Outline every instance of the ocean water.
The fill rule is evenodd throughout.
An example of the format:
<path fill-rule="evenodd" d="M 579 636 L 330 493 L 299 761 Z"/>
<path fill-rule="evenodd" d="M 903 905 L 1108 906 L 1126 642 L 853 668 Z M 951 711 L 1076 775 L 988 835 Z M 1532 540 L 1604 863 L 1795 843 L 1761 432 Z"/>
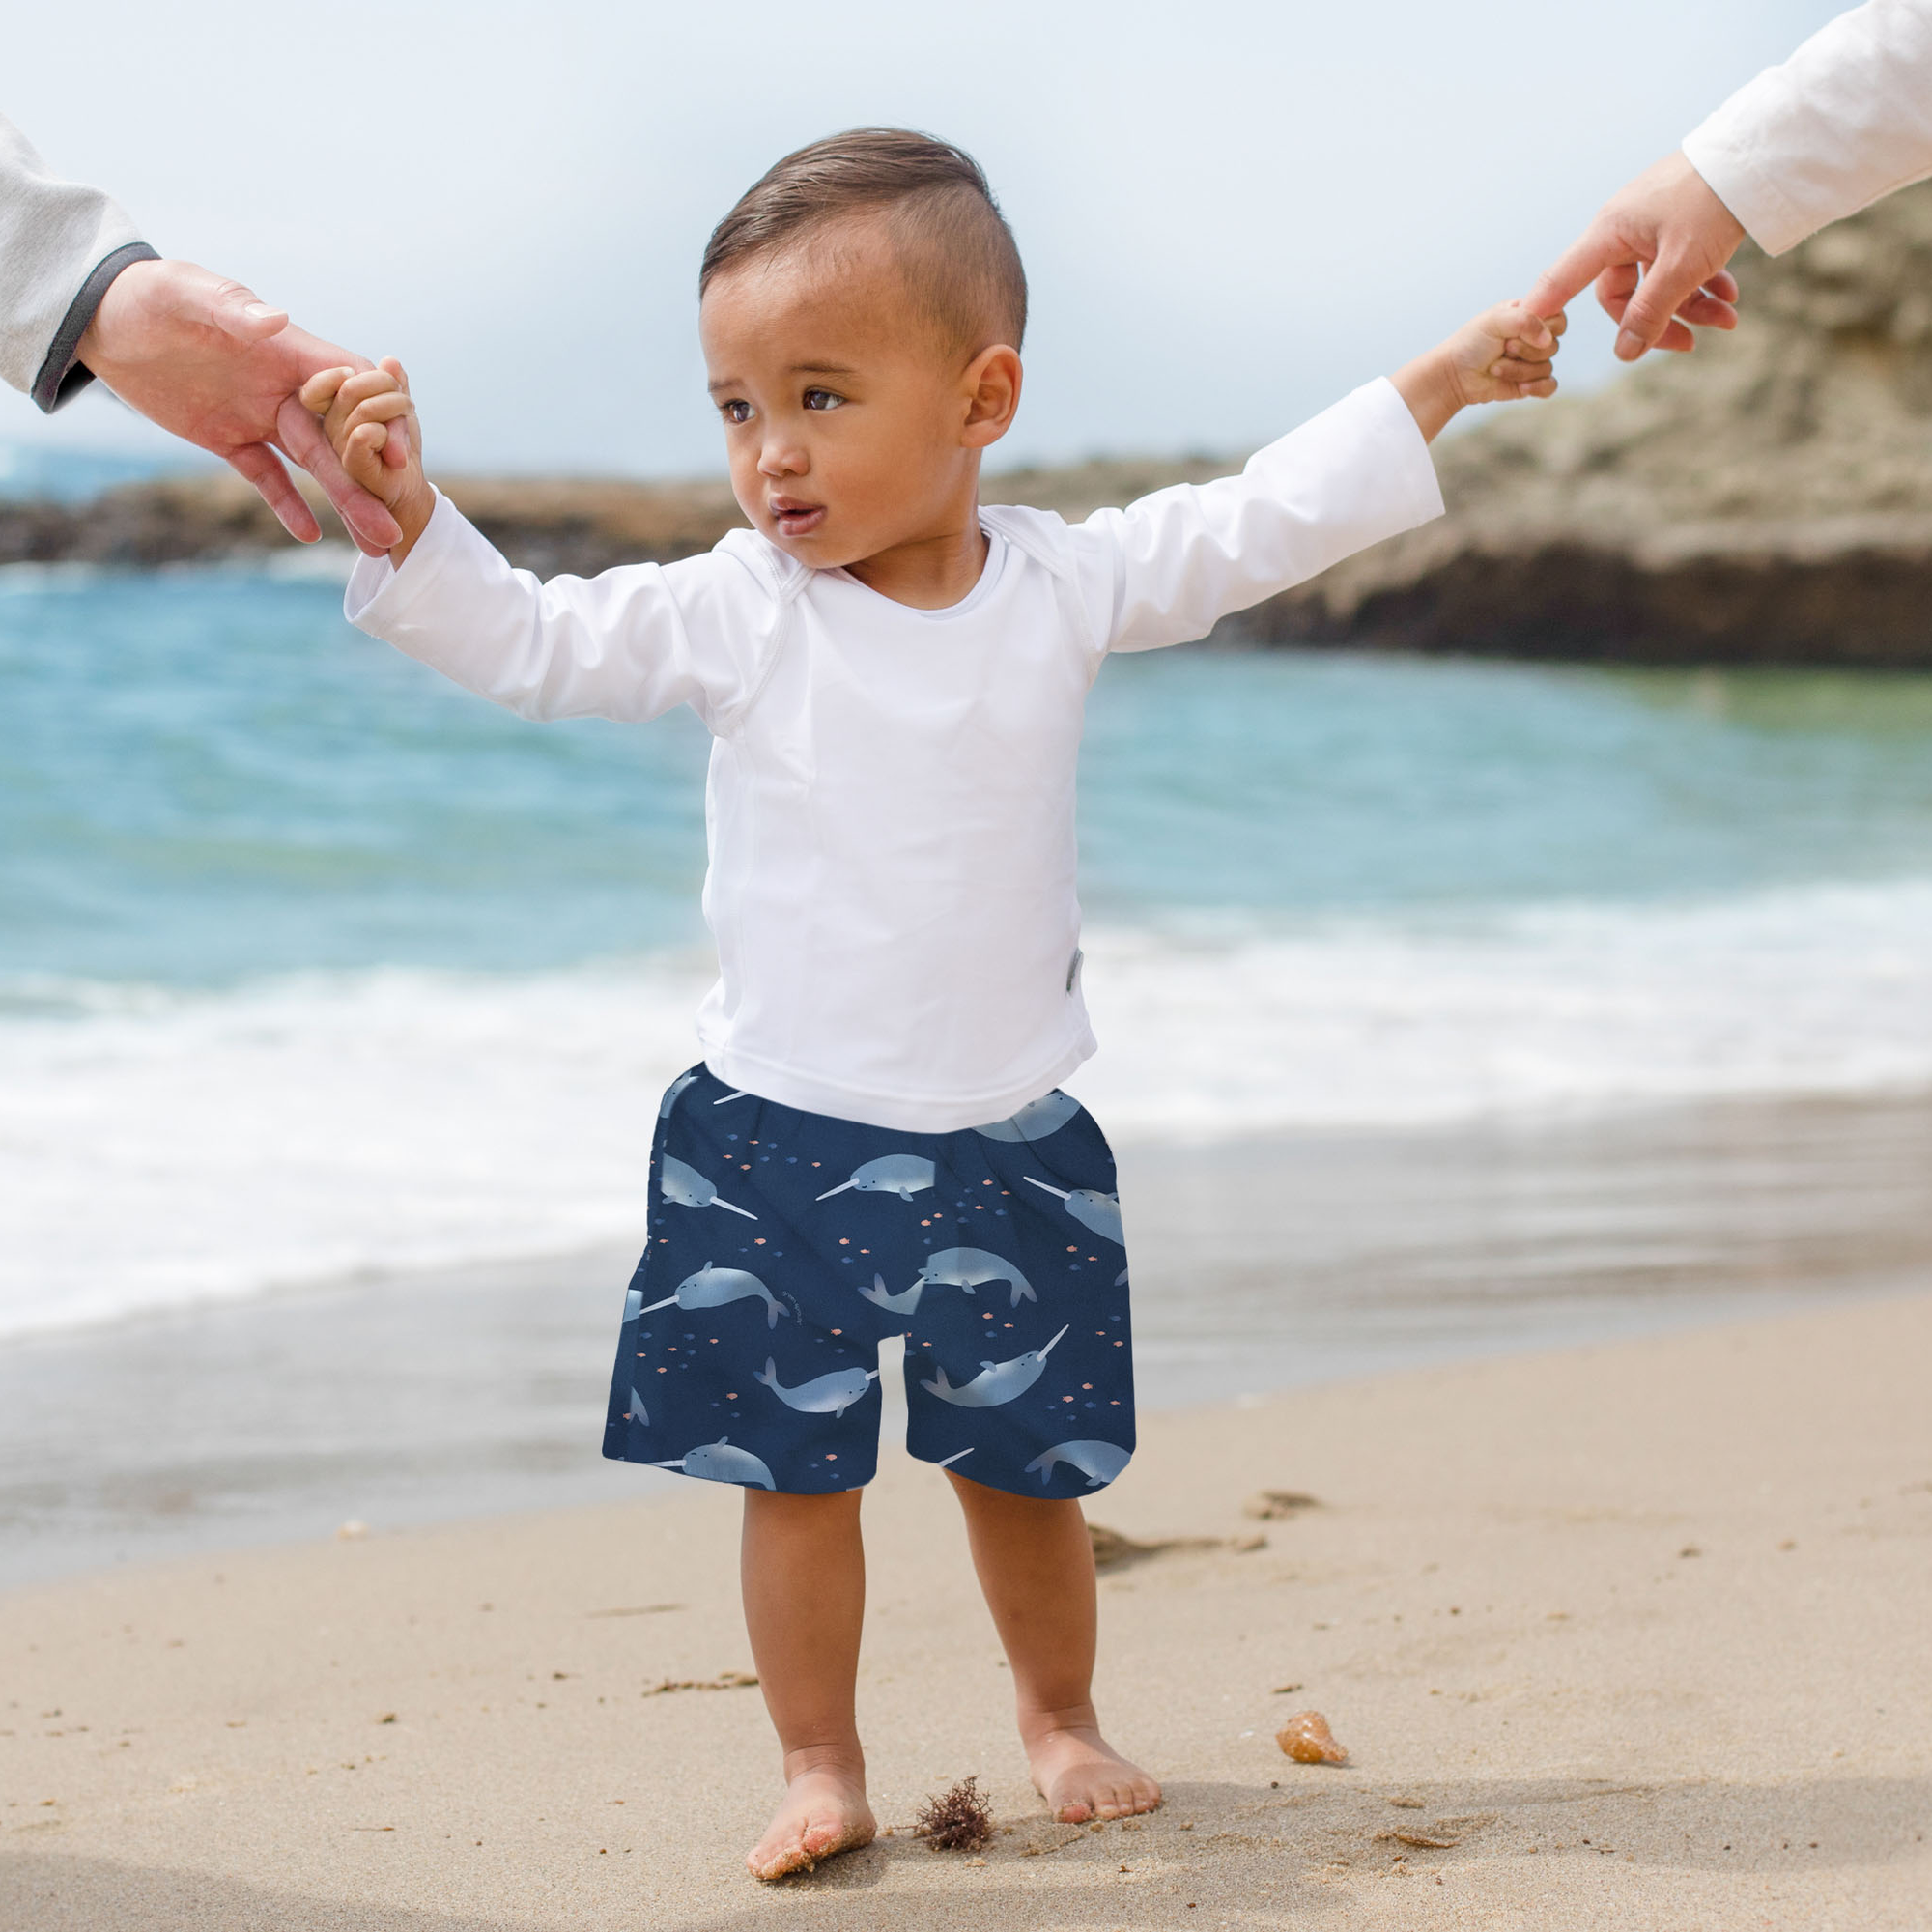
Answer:
<path fill-rule="evenodd" d="M 0 571 L 0 1335 L 364 1275 L 555 1254 L 635 1239 L 657 1091 L 694 1054 L 690 1014 L 711 972 L 698 912 L 705 739 L 696 722 L 533 726 L 493 711 L 342 623 L 337 556 L 282 573 Z M 1082 816 L 1089 992 L 1103 1054 L 1071 1084 L 1124 1144 L 1152 1146 L 1577 1119 L 1665 1103 L 1910 1094 L 1932 1086 L 1932 677 L 1626 672 L 1195 648 L 1111 663 L 1091 699 Z"/>

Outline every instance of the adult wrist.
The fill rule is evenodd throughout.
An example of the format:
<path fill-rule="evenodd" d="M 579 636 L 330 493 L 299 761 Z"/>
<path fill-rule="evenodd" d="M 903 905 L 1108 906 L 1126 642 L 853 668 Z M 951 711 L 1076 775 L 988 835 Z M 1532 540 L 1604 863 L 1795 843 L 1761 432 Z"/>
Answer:
<path fill-rule="evenodd" d="M 63 318 L 30 389 L 31 400 L 44 412 L 51 413 L 95 379 L 93 371 L 80 361 L 80 346 L 109 287 L 119 274 L 135 263 L 161 259 L 157 251 L 144 242 L 131 242 L 112 251 L 98 263 L 80 286 Z"/>

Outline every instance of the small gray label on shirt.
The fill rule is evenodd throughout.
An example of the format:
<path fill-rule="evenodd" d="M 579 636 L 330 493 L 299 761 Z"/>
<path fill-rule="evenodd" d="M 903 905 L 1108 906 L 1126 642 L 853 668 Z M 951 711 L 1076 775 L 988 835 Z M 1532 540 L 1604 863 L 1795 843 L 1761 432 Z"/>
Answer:
<path fill-rule="evenodd" d="M 1082 966 L 1084 962 L 1084 952 L 1077 947 L 1071 956 L 1067 970 L 1065 983 L 1065 990 L 1070 996 L 1078 984 Z"/>

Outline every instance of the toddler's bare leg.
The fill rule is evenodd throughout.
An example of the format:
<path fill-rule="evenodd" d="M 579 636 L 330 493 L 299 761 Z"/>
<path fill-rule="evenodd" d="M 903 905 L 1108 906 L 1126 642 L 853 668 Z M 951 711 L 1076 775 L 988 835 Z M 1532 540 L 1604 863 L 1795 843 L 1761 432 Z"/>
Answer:
<path fill-rule="evenodd" d="M 770 1881 L 872 1840 L 877 1826 L 866 1796 L 864 1756 L 856 1728 L 855 1685 L 865 1598 L 865 1566 L 860 1531 L 861 1491 L 817 1497 L 746 1490 L 741 1562 L 745 1614 L 760 1685 L 783 1752 L 786 1797 L 746 1861 L 754 1877 Z"/>
<path fill-rule="evenodd" d="M 1159 1783 L 1110 1747 L 1100 1734 L 1091 1693 L 1096 1625 L 1095 1585 L 1090 1540 L 1078 1502 L 1016 1496 L 977 1484 L 948 1470 L 965 1515 L 975 1566 L 1014 1677 L 1019 1727 L 1035 1782 L 1055 1817 L 1069 1823 L 1150 1811 L 1161 1803 Z"/>

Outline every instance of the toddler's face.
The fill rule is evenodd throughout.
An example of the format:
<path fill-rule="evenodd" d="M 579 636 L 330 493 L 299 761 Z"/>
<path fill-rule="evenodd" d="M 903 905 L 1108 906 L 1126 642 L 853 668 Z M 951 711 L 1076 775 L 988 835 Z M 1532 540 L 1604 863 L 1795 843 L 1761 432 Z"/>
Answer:
<path fill-rule="evenodd" d="M 700 306 L 700 332 L 713 396 L 724 421 L 734 496 L 756 529 L 802 562 L 816 568 L 844 567 L 936 532 L 985 440 L 967 428 L 974 402 L 968 356 L 952 353 L 909 309 L 908 295 L 884 235 L 863 219 L 790 253 L 749 262 L 714 280 Z"/>

